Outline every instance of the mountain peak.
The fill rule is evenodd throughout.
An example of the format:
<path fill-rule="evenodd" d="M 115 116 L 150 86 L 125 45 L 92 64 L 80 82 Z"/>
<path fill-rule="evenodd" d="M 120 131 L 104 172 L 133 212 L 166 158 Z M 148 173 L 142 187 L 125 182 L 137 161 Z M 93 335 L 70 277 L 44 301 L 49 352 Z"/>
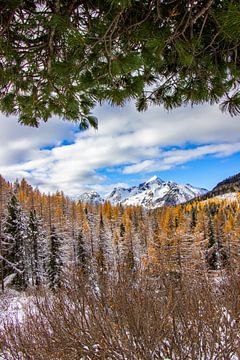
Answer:
<path fill-rule="evenodd" d="M 144 181 L 145 186 L 147 184 L 157 183 L 159 185 L 164 183 L 164 181 L 157 176 L 155 175 L 153 176 L 145 182 Z"/>
<path fill-rule="evenodd" d="M 91 192 L 86 192 L 80 195 L 82 196 L 79 197 L 79 201 L 83 203 L 99 204 L 104 202 L 104 200 L 100 195 L 100 194 L 93 190 L 89 191 Z"/>
<path fill-rule="evenodd" d="M 161 180 L 159 179 L 158 178 L 156 175 L 152 176 L 151 178 L 144 183 L 147 184 L 151 182 L 153 182 L 157 180 Z"/>
<path fill-rule="evenodd" d="M 188 184 L 188 185 L 181 184 L 181 185 L 171 181 L 164 181 L 160 179 L 155 175 L 145 182 L 129 188 L 115 187 L 111 193 L 104 198 L 109 201 L 114 205 L 119 204 L 126 206 L 136 205 L 137 206 L 142 206 L 146 209 L 153 209 L 162 206 L 171 206 L 188 201 L 207 192 L 203 189 L 197 188 Z M 101 203 L 104 201 L 99 194 L 92 192 L 83 194 L 81 197 L 82 202 Z"/>

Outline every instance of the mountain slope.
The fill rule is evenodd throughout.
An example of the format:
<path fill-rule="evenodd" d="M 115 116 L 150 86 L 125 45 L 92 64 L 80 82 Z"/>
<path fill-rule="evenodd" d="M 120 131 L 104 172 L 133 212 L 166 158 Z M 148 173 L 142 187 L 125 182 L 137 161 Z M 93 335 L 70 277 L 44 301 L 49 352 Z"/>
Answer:
<path fill-rule="evenodd" d="M 86 192 L 80 195 L 79 200 L 80 201 L 83 203 L 98 204 L 103 203 L 104 201 L 104 200 L 99 193 L 98 193 L 94 191 L 90 191 L 92 192 Z"/>
<path fill-rule="evenodd" d="M 165 182 L 155 176 L 154 177 L 136 187 L 124 189 L 124 196 L 128 191 L 129 196 L 122 198 L 118 197 L 118 202 L 125 206 L 136 205 L 134 206 L 140 205 L 147 209 L 151 209 L 156 208 L 162 206 L 170 206 L 182 203 L 187 201 L 206 192 L 205 189 L 196 188 L 188 184 L 186 185 L 180 185 L 174 182 L 169 181 Z M 117 188 L 113 192 L 107 199 L 114 204 L 115 200 L 116 193 L 117 191 L 119 196 L 122 189 Z"/>
<path fill-rule="evenodd" d="M 156 176 L 154 176 L 147 181 L 136 186 L 128 188 L 123 188 L 119 187 L 114 189 L 108 196 L 106 196 L 105 200 L 110 201 L 113 205 L 120 204 L 124 206 L 142 206 L 147 209 L 152 209 L 163 206 L 173 206 L 190 200 L 207 192 L 207 189 L 198 188 L 194 187 L 189 184 L 180 185 L 175 182 L 169 181 L 164 181 L 160 179 Z M 85 192 L 84 196 L 81 196 L 81 201 L 90 202 L 90 198 L 92 203 L 96 201 L 92 200 L 93 196 L 89 195 Z M 101 198 L 100 195 L 98 197 L 95 192 L 95 198 L 97 199 Z M 97 203 L 101 202 L 100 200 L 95 202 Z"/>
<path fill-rule="evenodd" d="M 226 179 L 217 184 L 216 187 L 213 188 L 212 192 L 219 195 L 232 192 L 239 192 L 240 190 L 240 173 L 237 174 Z"/>
<path fill-rule="evenodd" d="M 201 196 L 200 196 L 198 200 L 207 200 L 205 199 L 216 197 L 220 199 L 227 199 L 225 198 L 232 199 L 230 198 L 235 199 L 237 195 L 236 195 L 240 190 L 240 173 L 237 174 L 232 176 L 218 183 L 212 190 Z"/>

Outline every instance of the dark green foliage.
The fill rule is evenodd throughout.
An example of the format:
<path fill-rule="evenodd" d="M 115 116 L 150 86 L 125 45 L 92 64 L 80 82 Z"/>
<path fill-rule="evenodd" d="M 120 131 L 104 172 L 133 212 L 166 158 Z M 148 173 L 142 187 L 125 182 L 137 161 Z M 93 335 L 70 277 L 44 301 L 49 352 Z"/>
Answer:
<path fill-rule="evenodd" d="M 121 223 L 120 226 L 120 237 L 123 238 L 124 238 L 125 232 L 126 232 L 125 227 L 123 223 Z"/>
<path fill-rule="evenodd" d="M 214 224 L 213 220 L 210 216 L 209 220 L 208 229 L 208 249 L 206 255 L 207 262 L 210 269 L 213 270 L 217 270 L 219 266 L 218 261 L 218 245 L 215 233 Z"/>
<path fill-rule="evenodd" d="M 198 1 L 118 0 L 85 1 L 47 0 L 35 1 L 23 0 L 0 2 L 0 110 L 7 114 L 19 114 L 19 121 L 25 125 L 38 126 L 40 120 L 46 121 L 54 115 L 79 123 L 81 128 L 97 127 L 97 121 L 91 112 L 96 103 L 107 101 L 113 105 L 123 106 L 127 100 L 135 99 L 138 111 L 145 111 L 150 104 L 162 105 L 169 110 L 185 104 L 220 103 L 222 111 L 227 111 L 234 116 L 240 113 L 239 81 L 240 9 L 239 1 L 221 0 Z"/>
<path fill-rule="evenodd" d="M 97 268 L 98 272 L 100 275 L 105 273 L 106 269 L 106 255 L 107 257 L 105 242 L 105 231 L 103 219 L 102 214 L 100 214 L 99 228 L 98 241 L 98 248 L 96 257 L 97 263 Z"/>
<path fill-rule="evenodd" d="M 44 266 L 46 261 L 45 234 L 42 229 L 42 225 L 37 215 L 35 210 L 31 210 L 29 215 L 28 226 L 28 248 L 27 250 L 30 276 L 32 280 L 32 285 L 36 285 L 36 286 L 40 285 L 43 280 L 44 274 Z"/>
<path fill-rule="evenodd" d="M 195 207 L 192 207 L 191 218 L 191 225 L 190 223 L 191 229 L 194 229 L 196 227 L 197 223 L 197 211 Z"/>
<path fill-rule="evenodd" d="M 49 257 L 47 267 L 47 272 L 49 284 L 49 287 L 53 290 L 60 287 L 61 285 L 61 277 L 63 262 L 62 264 L 61 251 L 61 240 L 59 235 L 57 234 L 56 229 L 53 225 L 51 229 L 49 240 Z"/>
<path fill-rule="evenodd" d="M 86 273 L 87 267 L 87 253 L 84 242 L 83 238 L 83 234 L 81 228 L 78 233 L 77 239 L 76 250 L 76 254 L 77 266 L 79 266 L 83 273 Z"/>
<path fill-rule="evenodd" d="M 224 247 L 222 243 L 223 238 L 222 240 L 221 232 L 216 232 L 214 221 L 212 216 L 210 214 L 209 218 L 208 227 L 208 249 L 206 252 L 206 258 L 208 265 L 209 269 L 214 270 L 219 270 L 223 269 L 226 265 L 228 265 L 229 256 L 228 251 Z"/>
<path fill-rule="evenodd" d="M 5 259 L 4 264 L 4 278 L 10 275 L 14 275 L 11 283 L 14 288 L 18 290 L 23 290 L 27 287 L 26 270 L 26 261 L 25 257 L 26 253 L 26 235 L 24 227 L 24 222 L 20 205 L 14 193 L 11 196 L 7 209 L 7 215 L 4 226 L 4 249 L 5 247 L 4 256 Z"/>

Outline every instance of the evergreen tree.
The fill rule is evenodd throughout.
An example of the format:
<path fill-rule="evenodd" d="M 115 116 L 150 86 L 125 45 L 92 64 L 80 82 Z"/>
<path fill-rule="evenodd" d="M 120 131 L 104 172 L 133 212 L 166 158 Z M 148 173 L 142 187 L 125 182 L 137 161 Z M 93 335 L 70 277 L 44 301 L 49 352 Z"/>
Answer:
<path fill-rule="evenodd" d="M 31 210 L 29 215 L 28 226 L 28 247 L 27 252 L 28 250 L 29 271 L 29 275 L 32 281 L 32 285 L 36 285 L 36 286 L 40 285 L 43 280 L 44 276 L 44 268 L 46 261 L 46 234 L 43 229 L 42 223 L 37 215 L 35 210 Z"/>
<path fill-rule="evenodd" d="M 77 266 L 81 269 L 83 273 L 86 273 L 87 269 L 87 253 L 84 242 L 82 229 L 79 229 L 77 238 L 76 251 L 76 260 Z"/>
<path fill-rule="evenodd" d="M 125 227 L 123 223 L 121 223 L 120 226 L 120 236 L 123 240 L 125 233 Z"/>
<path fill-rule="evenodd" d="M 207 249 L 206 257 L 209 268 L 213 270 L 217 270 L 218 268 L 218 261 L 217 244 L 213 220 L 210 214 L 208 225 L 208 251 Z"/>
<path fill-rule="evenodd" d="M 57 234 L 55 226 L 51 226 L 49 241 L 49 248 L 48 252 L 49 252 L 48 256 L 47 271 L 49 286 L 52 290 L 53 290 L 60 287 L 61 285 L 61 276 L 63 264 L 62 260 L 61 245 L 61 240 L 59 235 Z"/>
<path fill-rule="evenodd" d="M 192 207 L 191 216 L 191 221 L 190 226 L 193 231 L 195 227 L 196 227 L 197 223 L 197 211 L 196 207 Z"/>
<path fill-rule="evenodd" d="M 122 242 L 123 262 L 124 266 L 126 270 L 131 272 L 132 271 L 135 269 L 135 261 L 133 245 L 133 237 L 132 226 L 131 221 L 129 217 L 126 217 L 125 232 L 124 237 L 124 241 Z"/>
<path fill-rule="evenodd" d="M 90 112 L 96 103 L 106 100 L 113 104 L 121 106 L 127 101 L 135 98 L 137 110 L 142 111 L 152 104 L 162 105 L 170 109 L 186 104 L 212 103 L 220 103 L 222 111 L 229 111 L 231 115 L 238 115 L 240 111 L 239 71 L 240 19 L 240 3 L 235 0 L 162 1 L 158 0 L 103 0 L 99 1 L 33 0 L 11 0 L 2 2 L 0 22 L 0 67 L 1 71 L 0 84 L 0 109 L 6 113 L 19 114 L 19 122 L 37 127 L 40 120 L 46 121 L 55 114 L 69 120 L 79 121 L 82 127 L 97 126 L 97 120 Z"/>
<path fill-rule="evenodd" d="M 101 212 L 100 217 L 98 233 L 98 248 L 96 256 L 97 266 L 97 270 L 99 273 L 100 274 L 104 274 L 106 271 L 106 256 L 105 231 L 103 219 L 102 214 Z"/>
<path fill-rule="evenodd" d="M 216 231 L 214 222 L 212 217 L 210 214 L 208 225 L 208 239 L 209 239 L 207 252 L 206 253 L 206 257 L 209 268 L 213 270 L 219 270 L 226 266 L 228 264 L 229 256 L 229 252 L 223 245 L 222 239 L 222 235 L 221 231 Z"/>
<path fill-rule="evenodd" d="M 26 268 L 26 233 L 25 220 L 22 213 L 22 210 L 15 194 L 12 192 L 8 205 L 7 210 L 7 214 L 3 229 L 4 235 L 4 246 L 5 250 L 4 252 L 5 262 L 4 273 L 5 277 L 13 274 L 12 285 L 18 290 L 23 290 L 27 287 Z"/>

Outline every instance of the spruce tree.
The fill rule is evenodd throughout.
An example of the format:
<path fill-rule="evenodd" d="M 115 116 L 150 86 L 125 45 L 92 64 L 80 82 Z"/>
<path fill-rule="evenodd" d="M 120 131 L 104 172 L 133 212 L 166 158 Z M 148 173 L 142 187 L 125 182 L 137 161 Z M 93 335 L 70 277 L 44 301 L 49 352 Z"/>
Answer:
<path fill-rule="evenodd" d="M 55 226 L 52 225 L 50 231 L 49 241 L 48 258 L 47 269 L 48 281 L 50 289 L 54 290 L 55 289 L 60 288 L 61 284 L 61 276 L 63 264 L 62 260 L 61 243 L 61 239 L 59 235 L 57 234 Z"/>
<path fill-rule="evenodd" d="M 221 232 L 221 231 L 216 232 L 214 221 L 211 215 L 209 215 L 208 228 L 208 248 L 206 252 L 206 258 L 209 268 L 213 270 L 219 270 L 228 265 L 229 257 L 229 253 L 225 247 L 223 245 L 223 238 Z"/>
<path fill-rule="evenodd" d="M 122 222 L 120 225 L 120 236 L 123 240 L 125 234 L 125 230 L 126 232 L 124 224 Z"/>
<path fill-rule="evenodd" d="M 87 270 L 87 253 L 84 242 L 82 229 L 79 229 L 77 238 L 76 249 L 76 262 L 77 266 L 81 269 L 81 271 L 85 274 Z"/>
<path fill-rule="evenodd" d="M 46 234 L 43 229 L 43 225 L 35 210 L 31 210 L 29 215 L 28 226 L 28 247 L 27 251 L 28 253 L 29 271 L 29 275 L 32 281 L 32 285 L 37 286 L 41 284 L 44 278 L 44 268 L 46 261 Z"/>
<path fill-rule="evenodd" d="M 186 104 L 219 103 L 223 111 L 227 111 L 232 115 L 238 115 L 240 111 L 239 63 L 240 59 L 240 3 L 235 0 L 162 1 L 158 0 L 104 0 L 98 1 L 34 0 L 9 0 L 1 2 L 0 31 L 0 88 L 0 110 L 7 114 L 19 114 L 19 121 L 24 124 L 38 126 L 41 120 L 46 121 L 54 115 L 73 121 L 78 121 L 83 128 L 90 126 L 97 127 L 97 120 L 90 112 L 96 104 L 105 100 L 114 105 L 123 106 L 127 100 L 135 100 L 137 109 L 144 112 L 150 104 L 162 105 L 169 110 Z"/>
<path fill-rule="evenodd" d="M 216 233 L 214 221 L 211 215 L 209 215 L 208 228 L 208 248 L 206 253 L 206 257 L 208 265 L 211 270 L 218 270 L 221 268 L 220 249 L 221 247 L 217 238 Z"/>
<path fill-rule="evenodd" d="M 4 272 L 4 276 L 6 277 L 13 274 L 12 286 L 18 290 L 23 290 L 27 287 L 26 268 L 26 231 L 25 220 L 23 216 L 22 210 L 15 194 L 13 192 L 8 203 L 7 211 L 7 215 L 5 221 L 3 230 L 4 236 L 4 249 L 5 247 L 4 255 L 5 261 Z"/>
<path fill-rule="evenodd" d="M 195 227 L 196 227 L 197 223 L 197 211 L 196 207 L 193 206 L 191 212 L 191 221 L 190 226 L 193 231 Z"/>
<path fill-rule="evenodd" d="M 104 224 L 102 214 L 101 212 L 100 217 L 98 233 L 98 248 L 96 256 L 97 266 L 97 270 L 99 274 L 104 274 L 106 271 L 106 261 L 107 263 L 106 257 L 107 253 L 106 255 L 105 232 Z"/>

